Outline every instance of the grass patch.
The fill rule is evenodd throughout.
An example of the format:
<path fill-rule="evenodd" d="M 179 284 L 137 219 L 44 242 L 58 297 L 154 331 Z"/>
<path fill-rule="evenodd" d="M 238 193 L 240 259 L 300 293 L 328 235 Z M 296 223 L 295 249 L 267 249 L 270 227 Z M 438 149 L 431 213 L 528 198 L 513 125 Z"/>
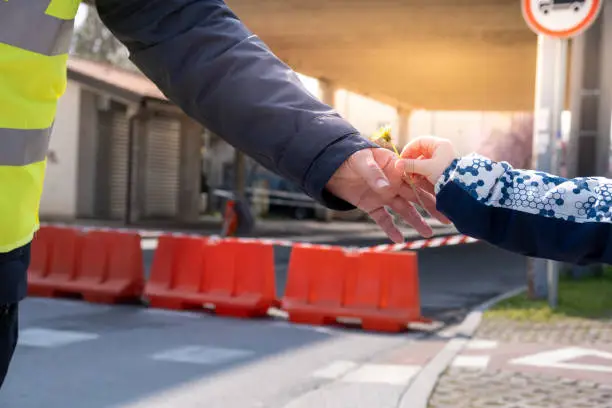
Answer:
<path fill-rule="evenodd" d="M 485 318 L 502 318 L 514 320 L 545 322 L 568 318 L 585 319 L 599 319 L 612 318 L 612 269 L 606 269 L 601 277 L 591 277 L 580 279 L 560 278 L 559 284 L 558 307 L 554 310 L 549 307 L 546 300 L 530 300 L 525 293 L 516 296 L 501 302 L 485 313 Z"/>

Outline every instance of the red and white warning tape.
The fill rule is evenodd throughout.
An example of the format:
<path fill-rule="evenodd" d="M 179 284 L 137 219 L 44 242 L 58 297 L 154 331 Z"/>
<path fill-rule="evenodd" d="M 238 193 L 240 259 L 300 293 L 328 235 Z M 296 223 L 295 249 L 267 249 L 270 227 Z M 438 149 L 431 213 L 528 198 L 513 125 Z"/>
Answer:
<path fill-rule="evenodd" d="M 424 248 L 432 248 L 446 246 L 451 246 L 474 243 L 478 242 L 478 240 L 461 234 L 449 236 L 432 238 L 430 239 L 424 239 L 397 244 L 390 244 L 380 245 L 363 249 L 364 252 L 396 252 L 404 250 L 416 250 Z"/>
<path fill-rule="evenodd" d="M 417 250 L 425 248 L 431 248 L 475 243 L 479 240 L 460 234 L 455 235 L 416 240 L 398 244 L 386 244 L 369 247 L 344 247 L 346 250 L 358 252 L 399 252 L 405 250 Z M 41 226 L 48 226 L 77 228 L 86 231 L 90 230 L 126 232 L 135 232 L 141 234 L 143 238 L 156 240 L 161 235 L 181 237 L 203 237 L 198 234 L 175 232 L 143 230 L 127 228 L 87 227 L 56 223 L 41 223 Z M 330 249 L 339 247 L 334 245 L 299 242 L 285 239 L 263 238 L 224 238 L 220 236 L 215 235 L 207 237 L 212 241 L 233 241 L 247 243 L 258 243 L 277 246 L 288 247 L 298 246 L 301 247 L 313 247 Z"/>
<path fill-rule="evenodd" d="M 454 246 L 464 244 L 469 244 L 478 242 L 478 240 L 461 234 L 456 235 L 417 240 L 398 244 L 387 244 L 361 248 L 346 248 L 350 250 L 352 249 L 358 252 L 398 252 L 404 250 L 417 250 L 425 248 L 432 248 L 446 246 Z M 309 243 L 294 242 L 287 240 L 248 238 L 234 238 L 238 242 L 252 243 L 254 242 L 271 245 L 282 246 L 286 246 L 290 247 L 296 245 L 303 247 L 334 248 L 330 245 L 324 245 Z"/>

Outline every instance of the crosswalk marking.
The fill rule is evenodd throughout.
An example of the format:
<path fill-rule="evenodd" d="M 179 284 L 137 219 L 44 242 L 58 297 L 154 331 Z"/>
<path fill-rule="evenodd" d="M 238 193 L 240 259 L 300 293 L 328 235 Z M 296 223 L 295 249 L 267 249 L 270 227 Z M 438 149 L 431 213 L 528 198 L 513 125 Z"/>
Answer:
<path fill-rule="evenodd" d="M 419 372 L 420 366 L 404 365 L 367 364 L 366 364 L 355 370 L 349 373 L 343 378 L 343 382 L 358 383 L 372 383 L 394 385 L 407 385 L 413 377 Z"/>
<path fill-rule="evenodd" d="M 490 360 L 490 356 L 457 356 L 454 360 L 452 364 L 453 367 L 461 368 L 484 369 L 488 366 Z"/>
<path fill-rule="evenodd" d="M 313 375 L 314 377 L 328 379 L 337 379 L 341 377 L 350 371 L 357 367 L 357 363 L 350 361 L 336 361 L 321 369 L 314 372 Z"/>
<path fill-rule="evenodd" d="M 98 334 L 93 333 L 62 330 L 58 330 L 42 328 L 30 328 L 20 331 L 18 344 L 21 346 L 48 348 L 60 347 L 75 343 L 94 340 L 98 338 Z"/>
<path fill-rule="evenodd" d="M 314 377 L 341 381 L 345 383 L 361 383 L 399 385 L 406 385 L 419 371 L 421 367 L 412 365 L 374 364 L 369 364 L 359 365 L 357 362 L 340 360 L 331 363 L 313 373 Z"/>
<path fill-rule="evenodd" d="M 215 365 L 222 364 L 238 360 L 247 358 L 255 354 L 253 350 L 239 349 L 233 349 L 202 346 L 186 346 L 157 353 L 152 356 L 152 359 L 160 361 L 198 364 L 207 365 Z"/>
<path fill-rule="evenodd" d="M 591 349 L 574 347 L 565 348 L 543 352 L 518 358 L 508 362 L 512 365 L 522 365 L 546 368 L 569 370 L 588 371 L 612 373 L 612 353 Z M 570 361 L 575 359 L 586 358 L 584 357 L 598 358 L 603 364 L 585 364 Z"/>
<path fill-rule="evenodd" d="M 496 341 L 482 340 L 475 339 L 467 343 L 466 348 L 470 350 L 488 350 L 497 348 L 498 344 L 498 342 Z"/>

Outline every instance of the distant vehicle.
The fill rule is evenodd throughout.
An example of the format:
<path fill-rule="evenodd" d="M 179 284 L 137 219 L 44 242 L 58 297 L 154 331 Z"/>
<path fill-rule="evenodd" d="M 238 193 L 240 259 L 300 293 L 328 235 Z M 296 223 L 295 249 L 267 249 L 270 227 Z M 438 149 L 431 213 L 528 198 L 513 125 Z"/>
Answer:
<path fill-rule="evenodd" d="M 585 4 L 586 0 L 540 0 L 539 5 L 540 10 L 545 14 L 548 14 L 551 10 L 562 9 L 571 9 L 576 12 L 580 11 L 580 10 Z"/>
<path fill-rule="evenodd" d="M 296 185 L 269 171 L 260 168 L 248 176 L 246 182 L 246 197 L 252 205 L 257 198 L 262 189 L 255 187 L 257 182 L 265 180 L 267 185 L 265 189 L 266 200 L 268 204 L 268 210 L 270 214 L 283 215 L 299 220 L 312 219 L 316 218 L 316 202 L 306 194 Z M 230 181 L 233 179 L 233 174 L 225 178 L 229 183 L 214 190 L 213 195 L 222 199 L 233 197 L 233 188 Z"/>

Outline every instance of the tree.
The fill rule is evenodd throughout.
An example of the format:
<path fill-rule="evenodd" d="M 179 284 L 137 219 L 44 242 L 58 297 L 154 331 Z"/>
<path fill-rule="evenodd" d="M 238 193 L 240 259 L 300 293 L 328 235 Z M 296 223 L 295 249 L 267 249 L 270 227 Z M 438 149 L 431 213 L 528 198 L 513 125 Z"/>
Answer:
<path fill-rule="evenodd" d="M 94 61 L 108 63 L 115 66 L 134 71 L 138 70 L 129 60 L 129 54 L 125 46 L 118 41 L 110 31 L 105 26 L 101 20 L 95 8 L 87 5 L 83 5 L 86 11 L 86 16 L 82 25 L 75 30 L 72 47 L 72 54 L 81 58 Z"/>

